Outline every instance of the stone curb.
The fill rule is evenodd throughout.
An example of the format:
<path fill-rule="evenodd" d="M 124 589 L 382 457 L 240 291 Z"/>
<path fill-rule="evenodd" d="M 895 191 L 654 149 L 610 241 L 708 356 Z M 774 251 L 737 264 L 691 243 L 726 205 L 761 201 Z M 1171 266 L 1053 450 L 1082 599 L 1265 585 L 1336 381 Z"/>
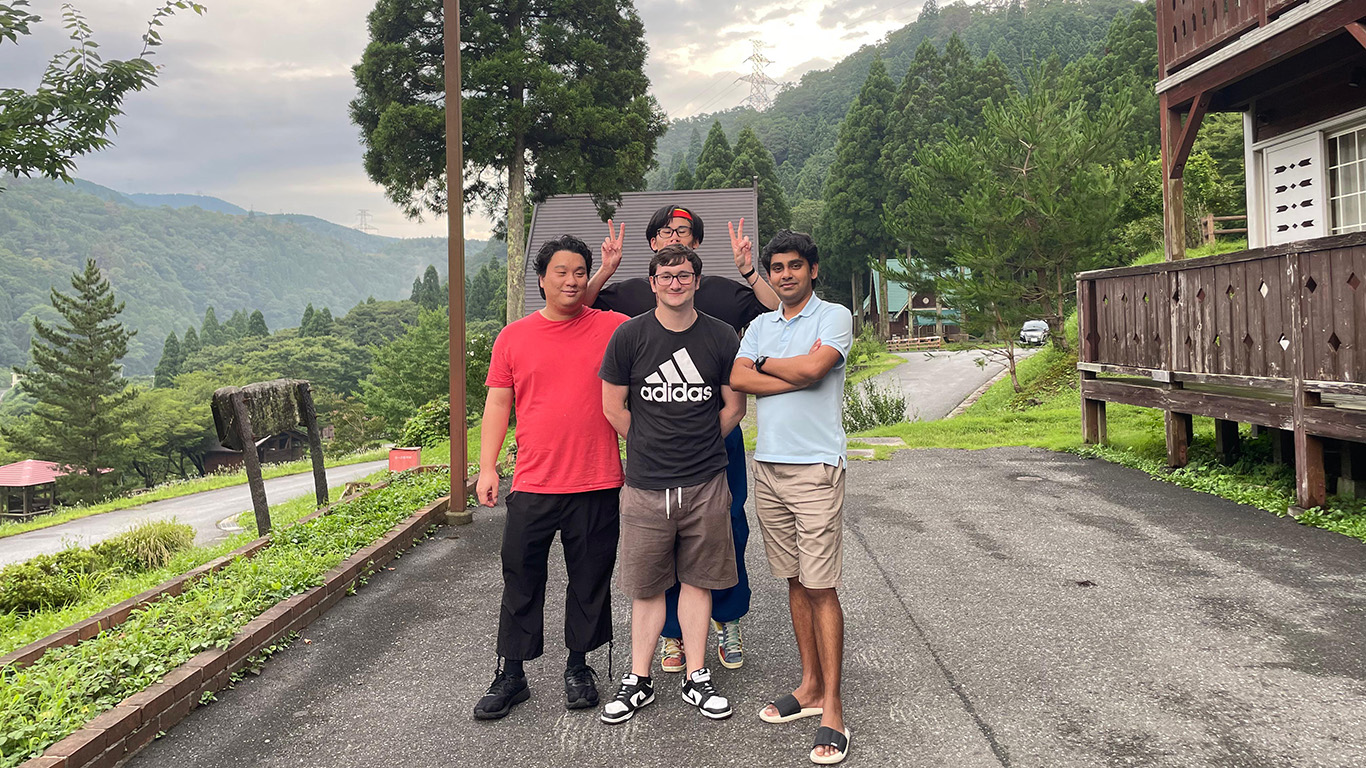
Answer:
<path fill-rule="evenodd" d="M 161 681 L 131 696 L 87 723 L 84 727 L 48 748 L 41 756 L 23 763 L 21 768 L 109 768 L 123 764 L 154 739 L 200 705 L 204 696 L 222 689 L 229 683 L 232 675 L 246 667 L 253 655 L 288 635 L 303 629 L 346 595 L 349 589 L 359 580 L 375 572 L 425 534 L 429 526 L 443 522 L 450 500 L 445 496 L 411 515 L 374 543 L 359 550 L 326 574 L 322 585 L 284 600 L 247 623 L 234 637 L 228 648 L 204 651 L 164 676 Z"/>

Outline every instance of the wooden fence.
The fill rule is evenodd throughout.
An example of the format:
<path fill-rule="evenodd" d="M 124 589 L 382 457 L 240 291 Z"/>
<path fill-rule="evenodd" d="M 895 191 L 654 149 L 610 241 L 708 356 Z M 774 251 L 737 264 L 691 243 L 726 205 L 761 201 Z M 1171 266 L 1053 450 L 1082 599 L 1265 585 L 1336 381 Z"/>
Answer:
<path fill-rule="evenodd" d="M 1293 433 L 1299 505 L 1320 505 L 1325 498 L 1324 440 L 1346 441 L 1340 448 L 1340 473 L 1349 486 L 1361 481 L 1366 464 L 1361 445 L 1366 438 L 1366 302 L 1366 232 L 1196 259 L 1078 274 L 1084 438 L 1089 442 L 1104 441 L 1104 403 L 1119 402 L 1166 410 L 1168 462 L 1174 467 L 1186 464 L 1191 414 L 1216 418 L 1216 435 L 1222 451 L 1233 452 L 1239 421 Z"/>

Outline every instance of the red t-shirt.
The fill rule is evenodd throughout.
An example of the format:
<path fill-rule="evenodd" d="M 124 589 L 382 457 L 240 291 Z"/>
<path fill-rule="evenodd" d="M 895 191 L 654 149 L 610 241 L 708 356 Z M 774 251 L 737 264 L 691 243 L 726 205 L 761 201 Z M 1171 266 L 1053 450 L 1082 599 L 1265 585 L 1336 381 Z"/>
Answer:
<path fill-rule="evenodd" d="M 602 413 L 602 384 L 598 373 L 607 344 L 616 328 L 629 319 L 623 314 L 586 308 L 578 316 L 566 321 L 549 321 L 539 311 L 506 326 L 495 340 L 486 385 L 492 388 L 512 388 L 514 397 L 517 453 L 512 490 L 548 494 L 575 493 L 621 487 L 624 481 L 616 432 Z"/>

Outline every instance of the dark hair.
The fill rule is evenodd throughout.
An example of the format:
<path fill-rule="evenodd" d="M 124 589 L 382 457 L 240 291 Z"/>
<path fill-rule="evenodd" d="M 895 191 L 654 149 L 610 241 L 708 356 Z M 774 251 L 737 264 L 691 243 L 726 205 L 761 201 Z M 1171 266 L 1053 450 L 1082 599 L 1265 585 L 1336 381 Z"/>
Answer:
<path fill-rule="evenodd" d="M 773 255 L 791 252 L 795 252 L 800 256 L 810 265 L 815 265 L 819 263 L 819 256 L 817 247 L 809 234 L 786 229 L 778 232 L 763 249 L 761 255 L 761 264 L 766 272 L 771 272 L 771 263 Z"/>
<path fill-rule="evenodd" d="M 646 230 L 647 243 L 656 237 L 660 229 L 667 225 L 674 216 L 673 211 L 681 211 L 687 214 L 691 221 L 692 233 L 696 243 L 702 244 L 704 227 L 701 217 L 685 207 L 673 205 L 669 205 L 658 209 L 651 218 Z"/>
<path fill-rule="evenodd" d="M 658 250 L 649 263 L 649 277 L 654 277 L 659 266 L 673 266 L 678 265 L 686 261 L 690 263 L 693 268 L 695 275 L 700 276 L 702 272 L 702 262 L 700 258 L 692 248 L 679 244 L 672 244 Z"/>
<path fill-rule="evenodd" d="M 568 251 L 580 254 L 584 258 L 586 270 L 592 272 L 593 256 L 591 249 L 581 240 L 568 233 L 557 238 L 547 241 L 541 246 L 534 259 L 533 264 L 538 277 L 545 277 L 551 260 L 555 253 L 562 251 Z M 538 290 L 542 299 L 546 298 L 543 289 L 538 286 Z"/>

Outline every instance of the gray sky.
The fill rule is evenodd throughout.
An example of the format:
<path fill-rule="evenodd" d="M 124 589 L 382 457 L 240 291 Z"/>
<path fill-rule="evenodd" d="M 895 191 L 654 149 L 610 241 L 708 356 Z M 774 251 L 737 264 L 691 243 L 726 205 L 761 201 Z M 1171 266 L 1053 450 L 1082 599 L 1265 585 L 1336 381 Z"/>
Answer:
<path fill-rule="evenodd" d="M 305 213 L 354 227 L 363 208 L 380 234 L 405 237 L 445 235 L 444 219 L 407 220 L 363 173 L 358 132 L 346 113 L 355 92 L 350 71 L 367 43 L 365 19 L 375 0 L 205 0 L 209 10 L 202 18 L 185 12 L 167 21 L 155 60 L 163 68 L 154 90 L 130 96 L 113 147 L 79 161 L 77 176 L 126 192 L 206 194 L 261 211 Z M 820 4 L 786 0 L 742 4 L 727 0 L 636 0 L 651 50 L 647 68 L 656 98 L 672 118 L 717 111 L 740 104 L 750 90 L 735 78 L 748 73 L 752 37 L 765 40 L 769 76 L 780 82 L 797 81 L 805 71 L 824 68 L 914 19 L 923 0 L 832 0 Z M 61 4 L 53 0 L 31 0 L 32 10 L 45 18 L 20 45 L 0 44 L 0 87 L 33 88 L 48 57 L 68 46 L 60 23 Z M 136 56 L 143 28 L 158 0 L 71 0 L 89 18 L 106 59 Z M 468 217 L 467 237 L 487 237 L 490 223 L 480 217 Z"/>

